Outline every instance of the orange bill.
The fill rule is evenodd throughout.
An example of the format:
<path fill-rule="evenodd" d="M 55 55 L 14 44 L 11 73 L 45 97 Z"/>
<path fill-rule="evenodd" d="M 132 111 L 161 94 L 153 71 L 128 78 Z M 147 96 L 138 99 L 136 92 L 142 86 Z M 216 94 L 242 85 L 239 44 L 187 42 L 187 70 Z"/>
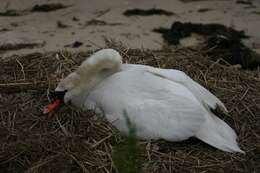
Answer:
<path fill-rule="evenodd" d="M 56 99 L 55 101 L 49 104 L 43 108 L 43 114 L 47 114 L 51 112 L 55 109 L 58 108 L 61 103 L 61 100 L 60 99 Z"/>

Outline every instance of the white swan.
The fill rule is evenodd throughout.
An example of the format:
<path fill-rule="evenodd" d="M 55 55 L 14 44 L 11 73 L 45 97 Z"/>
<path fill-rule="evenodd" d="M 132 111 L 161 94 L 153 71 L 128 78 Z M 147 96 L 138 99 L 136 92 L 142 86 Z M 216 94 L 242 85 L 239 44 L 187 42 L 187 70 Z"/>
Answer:
<path fill-rule="evenodd" d="M 126 111 L 131 122 L 135 125 L 137 136 L 146 139 L 164 139 L 170 141 L 178 141 L 187 139 L 193 136 L 221 150 L 229 152 L 239 152 L 244 153 L 239 147 L 236 141 L 237 137 L 233 129 L 229 127 L 226 123 L 213 114 L 209 109 L 218 106 L 224 111 L 227 110 L 222 102 L 216 97 L 203 87 L 194 81 L 183 72 L 176 70 L 155 68 L 150 66 L 130 64 L 122 64 L 122 59 L 118 52 L 112 49 L 104 49 L 95 53 L 84 61 L 77 70 L 66 77 L 57 86 L 56 91 L 66 91 L 64 98 L 65 103 L 71 101 L 73 105 L 86 109 L 92 109 L 99 113 L 103 113 L 108 121 L 114 125 L 118 130 L 124 134 L 128 133 L 125 117 L 122 111 Z"/>

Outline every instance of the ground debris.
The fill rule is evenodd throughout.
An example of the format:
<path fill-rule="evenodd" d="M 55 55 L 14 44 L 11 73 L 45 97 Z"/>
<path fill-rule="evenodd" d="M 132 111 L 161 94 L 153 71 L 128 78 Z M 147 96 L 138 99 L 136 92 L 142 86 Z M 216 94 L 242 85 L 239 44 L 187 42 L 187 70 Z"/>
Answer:
<path fill-rule="evenodd" d="M 68 7 L 70 6 L 66 6 L 60 3 L 48 3 L 50 4 L 35 5 L 30 9 L 19 10 L 11 9 L 7 10 L 3 12 L 0 12 L 0 17 L 14 17 L 26 15 L 30 13 L 31 12 L 46 12 L 55 11 L 61 9 L 63 9 Z"/>
<path fill-rule="evenodd" d="M 3 32 L 10 31 L 10 29 L 4 27 L 0 27 L 0 32 Z"/>
<path fill-rule="evenodd" d="M 153 30 L 156 32 L 161 33 L 163 37 L 167 42 L 169 44 L 178 45 L 183 38 L 190 37 L 193 33 L 201 35 L 205 37 L 204 49 L 207 55 L 211 55 L 210 57 L 214 58 L 215 60 L 221 57 L 226 61 L 233 65 L 237 64 L 241 64 L 244 69 L 254 69 L 260 66 L 260 55 L 254 51 L 247 47 L 242 43 L 242 39 L 249 38 L 243 31 L 238 31 L 232 28 L 219 24 L 206 24 L 190 23 L 174 22 L 170 29 L 164 28 L 158 28 Z"/>
<path fill-rule="evenodd" d="M 74 22 L 79 21 L 79 18 L 75 16 L 73 16 L 72 21 L 76 21 Z"/>
<path fill-rule="evenodd" d="M 213 58 L 216 60 L 220 57 L 221 57 L 225 60 L 232 65 L 240 64 L 241 65 L 243 69 L 257 69 L 260 65 L 260 55 L 243 44 L 240 39 L 236 39 L 231 37 L 226 37 L 222 35 L 214 35 L 210 37 L 209 37 L 206 42 L 206 46 L 203 48 L 208 56 Z"/>
<path fill-rule="evenodd" d="M 71 44 L 65 45 L 64 47 L 78 48 L 79 47 L 83 45 L 83 43 L 79 41 L 76 41 Z"/>
<path fill-rule="evenodd" d="M 42 5 L 37 4 L 32 7 L 31 12 L 47 12 L 59 10 L 59 9 L 63 9 L 69 7 L 69 6 L 64 5 L 60 3 L 51 3 L 47 4 L 40 4 Z"/>
<path fill-rule="evenodd" d="M 239 4 L 249 5 L 253 5 L 252 0 L 237 0 L 236 3 Z"/>
<path fill-rule="evenodd" d="M 92 19 L 88 21 L 85 23 L 85 26 L 89 26 L 94 25 L 100 26 L 109 25 L 109 26 L 122 25 L 122 23 L 116 22 L 112 23 L 101 20 L 96 19 Z"/>
<path fill-rule="evenodd" d="M 196 11 L 202 13 L 207 12 L 213 10 L 210 8 L 201 8 Z"/>
<path fill-rule="evenodd" d="M 57 22 L 57 27 L 60 28 L 68 28 L 72 26 L 65 24 L 61 21 L 57 21 L 56 24 Z"/>
<path fill-rule="evenodd" d="M 17 50 L 26 48 L 43 47 L 46 43 L 45 41 L 41 40 L 35 40 L 19 39 L 11 39 L 13 40 L 9 39 L 11 40 L 4 40 L 1 42 L 0 43 L 0 52 L 3 51 L 13 50 Z"/>
<path fill-rule="evenodd" d="M 213 1 L 211 0 L 179 0 L 182 2 L 186 3 L 193 2 L 206 1 Z M 218 0 L 216 0 L 216 1 L 217 1 Z"/>
<path fill-rule="evenodd" d="M 98 10 L 93 13 L 94 14 L 96 15 L 96 18 L 98 18 L 102 16 L 103 16 L 111 11 L 111 10 L 112 9 L 108 8 L 103 10 Z"/>
<path fill-rule="evenodd" d="M 161 9 L 151 8 L 153 9 L 130 9 L 126 10 L 123 14 L 126 16 L 145 16 L 158 15 L 162 15 L 171 16 L 175 14 L 175 13 Z"/>
<path fill-rule="evenodd" d="M 200 34 L 205 36 L 216 35 L 223 35 L 233 37 L 235 37 L 239 39 L 243 38 L 247 38 L 249 37 L 245 35 L 244 31 L 237 31 L 232 28 L 230 28 L 220 24 L 206 24 L 192 23 L 188 22 L 186 23 L 178 22 L 174 22 L 171 27 L 170 29 L 166 28 L 160 28 L 154 29 L 154 31 L 162 34 L 164 39 L 170 44 L 178 45 L 181 38 L 189 37 L 192 33 Z"/>
<path fill-rule="evenodd" d="M 252 11 L 251 13 L 255 14 L 260 15 L 260 11 Z"/>
<path fill-rule="evenodd" d="M 7 10 L 4 12 L 0 12 L 0 16 L 7 17 L 7 16 L 12 17 L 20 16 L 24 14 L 23 13 L 22 11 L 14 10 Z"/>

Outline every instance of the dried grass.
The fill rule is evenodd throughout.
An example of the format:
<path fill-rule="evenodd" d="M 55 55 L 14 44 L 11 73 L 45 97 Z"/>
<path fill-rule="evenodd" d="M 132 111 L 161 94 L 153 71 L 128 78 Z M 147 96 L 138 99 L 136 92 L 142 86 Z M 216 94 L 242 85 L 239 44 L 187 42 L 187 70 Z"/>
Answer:
<path fill-rule="evenodd" d="M 72 107 L 64 107 L 56 115 L 54 119 L 47 119 L 41 112 L 42 107 L 48 103 L 48 94 L 56 85 L 58 80 L 74 70 L 86 56 L 93 52 L 88 52 L 77 54 L 66 52 L 52 53 L 43 54 L 37 53 L 24 56 L 15 56 L 0 60 L 0 135 L 0 171 L 5 172 L 110 172 L 115 172 L 111 155 L 112 147 L 121 142 L 122 138 L 113 127 L 103 119 L 98 117 L 92 112 L 83 112 Z M 211 147 L 196 139 L 192 139 L 182 142 L 171 143 L 164 141 L 140 141 L 140 145 L 144 150 L 141 156 L 144 162 L 143 171 L 148 173 L 167 172 L 260 172 L 260 97 L 260 70 L 247 71 L 231 66 L 223 61 L 220 54 L 218 61 L 214 62 L 197 49 L 162 50 L 158 51 L 127 49 L 121 46 L 116 46 L 120 51 L 126 62 L 133 63 L 147 64 L 163 68 L 173 68 L 183 70 L 198 82 L 205 86 L 222 100 L 228 108 L 230 116 L 224 115 L 220 116 L 236 130 L 241 148 L 246 151 L 246 155 L 226 153 Z"/>

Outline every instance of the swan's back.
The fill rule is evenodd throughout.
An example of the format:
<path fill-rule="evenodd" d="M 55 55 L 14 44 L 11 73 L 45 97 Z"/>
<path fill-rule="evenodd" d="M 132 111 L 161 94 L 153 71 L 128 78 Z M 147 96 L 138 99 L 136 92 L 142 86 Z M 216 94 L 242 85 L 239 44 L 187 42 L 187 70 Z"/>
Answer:
<path fill-rule="evenodd" d="M 173 141 L 186 139 L 194 135 L 204 121 L 206 112 L 190 91 L 181 85 L 160 77 L 148 72 L 136 70 L 138 71 L 123 71 L 113 75 L 101 82 L 89 96 L 86 104 L 93 103 L 97 103 L 98 107 L 105 112 L 107 119 L 115 125 L 121 132 L 126 133 L 128 132 L 124 117 L 122 116 L 125 109 L 131 122 L 136 125 L 137 131 L 137 135 L 143 138 L 148 138 L 155 139 L 162 138 Z"/>

